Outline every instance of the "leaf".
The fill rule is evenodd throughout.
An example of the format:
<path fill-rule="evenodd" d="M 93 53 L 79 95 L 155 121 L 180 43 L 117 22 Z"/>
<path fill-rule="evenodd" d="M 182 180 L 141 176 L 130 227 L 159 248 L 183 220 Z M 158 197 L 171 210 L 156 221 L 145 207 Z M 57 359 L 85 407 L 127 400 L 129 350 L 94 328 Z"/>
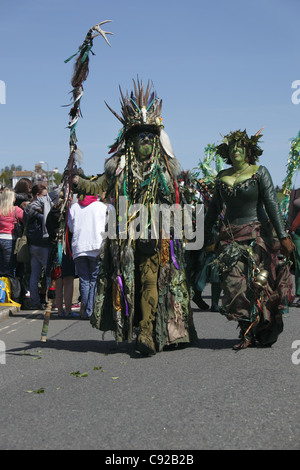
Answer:
<path fill-rule="evenodd" d="M 119 379 L 119 377 L 110 377 L 114 380 Z"/>
<path fill-rule="evenodd" d="M 81 374 L 80 371 L 75 371 L 77 372 L 72 372 L 69 374 L 77 377 L 87 377 L 88 375 L 88 373 L 86 372 Z"/>
<path fill-rule="evenodd" d="M 101 370 L 102 368 L 102 366 L 96 366 L 92 369 L 95 370 Z"/>
<path fill-rule="evenodd" d="M 40 388 L 40 389 L 33 391 L 35 390 L 27 390 L 26 393 L 28 393 L 41 394 L 45 392 L 45 389 L 44 388 Z"/>

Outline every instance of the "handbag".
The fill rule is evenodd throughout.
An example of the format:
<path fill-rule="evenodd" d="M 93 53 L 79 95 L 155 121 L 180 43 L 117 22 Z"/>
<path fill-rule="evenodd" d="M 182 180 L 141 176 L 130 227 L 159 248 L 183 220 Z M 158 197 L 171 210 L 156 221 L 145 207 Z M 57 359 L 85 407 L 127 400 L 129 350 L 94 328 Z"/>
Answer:
<path fill-rule="evenodd" d="M 23 232 L 23 225 L 20 221 L 16 216 L 16 209 L 14 212 L 14 217 L 15 219 L 13 233 L 16 237 L 17 238 L 22 236 Z"/>
<path fill-rule="evenodd" d="M 30 261 L 30 253 L 27 238 L 27 224 L 25 224 L 24 230 L 22 235 L 21 236 L 17 238 L 15 245 L 14 254 L 15 254 L 17 258 L 17 262 L 22 263 L 29 263 Z"/>

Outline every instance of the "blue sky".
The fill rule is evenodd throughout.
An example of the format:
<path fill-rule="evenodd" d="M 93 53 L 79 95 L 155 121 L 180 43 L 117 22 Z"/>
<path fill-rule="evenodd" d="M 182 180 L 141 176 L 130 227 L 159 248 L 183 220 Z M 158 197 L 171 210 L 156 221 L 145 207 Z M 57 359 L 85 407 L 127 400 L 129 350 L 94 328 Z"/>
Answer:
<path fill-rule="evenodd" d="M 118 134 L 120 123 L 105 106 L 104 99 L 115 111 L 120 112 L 119 84 L 124 92 L 132 89 L 132 79 L 138 76 L 145 82 L 152 80 L 158 95 L 163 101 L 163 121 L 175 153 L 185 170 L 193 169 L 203 157 L 206 144 L 220 143 L 222 136 L 232 130 L 245 129 L 251 135 L 264 126 L 262 145 L 264 152 L 259 161 L 268 168 L 275 184 L 281 185 L 285 175 L 291 139 L 300 131 L 300 105 L 292 104 L 292 83 L 300 78 L 299 22 L 300 0 L 153 0 L 148 2 L 141 0 L 84 0 L 1 0 L 0 21 L 0 80 L 6 84 L 6 103 L 0 105 L 0 168 L 13 163 L 31 171 L 38 161 L 46 161 L 51 169 L 57 166 L 62 173 L 66 164 L 69 148 L 68 109 L 61 106 L 69 103 L 74 60 L 65 65 L 64 60 L 76 52 L 90 27 L 99 22 L 108 19 L 113 21 L 104 27 L 115 34 L 109 37 L 111 48 L 100 37 L 94 40 L 94 53 L 90 62 L 90 74 L 85 84 L 81 106 L 83 117 L 77 125 L 78 145 L 84 155 L 82 166 L 86 174 L 102 173 L 109 146 Z M 293 180 L 300 187 L 300 178 Z"/>

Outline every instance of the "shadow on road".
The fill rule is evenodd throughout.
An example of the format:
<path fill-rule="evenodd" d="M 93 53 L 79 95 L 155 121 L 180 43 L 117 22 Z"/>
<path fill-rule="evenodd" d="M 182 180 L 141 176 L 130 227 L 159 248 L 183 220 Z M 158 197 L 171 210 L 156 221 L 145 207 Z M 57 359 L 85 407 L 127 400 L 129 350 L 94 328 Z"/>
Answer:
<path fill-rule="evenodd" d="M 135 350 L 135 340 L 131 343 L 117 343 L 113 340 L 71 340 L 47 339 L 47 343 L 43 343 L 40 341 L 33 341 L 22 347 L 11 349 L 5 352 L 9 355 L 16 355 L 20 356 L 29 354 L 32 355 L 36 355 L 36 350 L 47 349 L 64 350 L 64 351 L 84 353 L 89 352 L 107 355 L 122 353 L 136 359 L 145 357 Z M 179 351 L 185 349 L 193 348 L 217 350 L 227 349 L 231 349 L 236 342 L 236 340 L 232 340 L 215 338 L 200 338 L 196 343 L 191 345 L 181 344 L 165 347 L 163 353 Z"/>

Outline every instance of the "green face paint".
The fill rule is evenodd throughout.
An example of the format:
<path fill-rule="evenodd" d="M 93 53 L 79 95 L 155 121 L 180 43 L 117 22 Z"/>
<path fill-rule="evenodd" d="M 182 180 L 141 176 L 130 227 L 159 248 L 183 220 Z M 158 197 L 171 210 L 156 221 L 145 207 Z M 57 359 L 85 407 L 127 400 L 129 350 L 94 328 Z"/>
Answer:
<path fill-rule="evenodd" d="M 147 158 L 151 155 L 153 148 L 154 139 L 154 135 L 152 133 L 142 132 L 139 134 L 137 134 L 134 140 L 135 150 L 136 155 L 142 160 L 146 159 Z"/>
<path fill-rule="evenodd" d="M 229 146 L 229 156 L 232 163 L 241 163 L 245 162 L 246 158 L 246 148 L 242 143 L 238 141 L 233 141 Z"/>

